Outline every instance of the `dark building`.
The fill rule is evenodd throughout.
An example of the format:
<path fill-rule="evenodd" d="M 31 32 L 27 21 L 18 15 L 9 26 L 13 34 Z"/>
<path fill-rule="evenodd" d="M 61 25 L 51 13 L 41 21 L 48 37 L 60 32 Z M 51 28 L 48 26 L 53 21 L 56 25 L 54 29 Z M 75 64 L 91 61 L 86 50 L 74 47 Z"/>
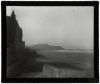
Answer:
<path fill-rule="evenodd" d="M 14 78 L 19 77 L 23 74 L 29 73 L 31 72 L 36 73 L 34 72 L 39 72 L 43 70 L 43 63 L 40 63 L 35 61 L 35 57 L 38 56 L 36 52 L 33 50 L 31 50 L 25 47 L 25 42 L 23 41 L 22 40 L 23 35 L 22 30 L 18 24 L 17 19 L 16 21 L 16 17 L 14 11 L 13 11 L 11 15 L 12 16 L 7 16 L 6 18 L 6 22 L 7 32 L 6 30 L 7 38 L 7 78 Z"/>
<path fill-rule="evenodd" d="M 12 16 L 6 16 L 6 22 L 7 32 L 6 30 L 7 38 L 7 67 L 13 65 L 15 62 L 16 64 L 16 61 L 20 59 L 20 57 L 21 59 L 24 53 L 25 45 L 24 41 L 22 41 L 22 37 L 23 35 L 22 30 L 18 24 L 17 19 L 16 21 L 16 17 L 14 11 L 13 11 L 11 15 Z"/>

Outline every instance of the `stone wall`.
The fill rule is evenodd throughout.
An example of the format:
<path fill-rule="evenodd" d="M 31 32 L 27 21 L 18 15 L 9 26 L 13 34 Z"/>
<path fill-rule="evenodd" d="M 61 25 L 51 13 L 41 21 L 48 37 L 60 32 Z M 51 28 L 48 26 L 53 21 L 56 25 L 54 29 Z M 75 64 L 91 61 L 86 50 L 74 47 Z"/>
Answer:
<path fill-rule="evenodd" d="M 43 71 L 44 77 L 53 78 L 93 78 L 94 76 L 93 72 L 89 70 L 78 70 L 68 69 L 67 67 L 63 68 L 58 68 L 51 66 L 47 64 L 44 64 Z"/>

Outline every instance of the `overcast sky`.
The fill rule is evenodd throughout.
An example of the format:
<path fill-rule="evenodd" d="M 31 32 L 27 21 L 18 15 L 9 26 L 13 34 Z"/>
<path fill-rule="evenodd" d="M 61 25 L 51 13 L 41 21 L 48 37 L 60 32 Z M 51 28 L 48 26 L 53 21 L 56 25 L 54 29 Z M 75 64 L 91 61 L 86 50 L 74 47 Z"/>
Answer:
<path fill-rule="evenodd" d="M 91 7 L 87 6 L 84 7 L 80 6 L 58 6 L 54 7 L 46 6 L 38 7 L 40 6 L 31 6 L 27 7 L 27 6 L 22 7 L 18 6 L 17 7 L 13 6 L 14 7 L 9 6 L 9 8 L 7 5 L 7 15 L 10 16 L 12 12 L 13 8 L 14 10 L 16 15 L 16 19 L 17 19 L 20 26 L 23 30 L 23 40 L 24 40 L 26 45 L 31 45 L 48 43 L 48 44 L 61 46 L 67 49 L 78 49 L 76 48 L 83 49 L 93 49 L 93 32 L 94 20 L 93 15 L 94 17 L 94 11 L 92 5 Z"/>

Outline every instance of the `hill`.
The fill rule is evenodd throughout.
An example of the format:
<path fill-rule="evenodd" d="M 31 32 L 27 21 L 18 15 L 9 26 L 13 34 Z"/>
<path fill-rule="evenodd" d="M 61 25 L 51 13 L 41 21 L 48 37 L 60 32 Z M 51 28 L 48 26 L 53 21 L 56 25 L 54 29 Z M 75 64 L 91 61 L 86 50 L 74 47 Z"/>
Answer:
<path fill-rule="evenodd" d="M 45 44 L 38 44 L 36 45 L 30 46 L 29 48 L 36 50 L 64 50 L 64 48 L 60 46 L 56 46 Z"/>

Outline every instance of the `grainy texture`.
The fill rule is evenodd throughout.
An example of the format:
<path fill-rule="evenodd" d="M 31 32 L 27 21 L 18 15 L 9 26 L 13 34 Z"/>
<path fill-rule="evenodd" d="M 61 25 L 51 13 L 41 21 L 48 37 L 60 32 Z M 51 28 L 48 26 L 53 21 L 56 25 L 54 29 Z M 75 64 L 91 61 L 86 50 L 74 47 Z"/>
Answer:
<path fill-rule="evenodd" d="M 43 70 L 44 77 L 49 77 L 53 78 L 51 77 L 58 78 L 82 78 L 80 77 L 85 78 L 93 78 L 94 76 L 93 72 L 92 72 L 89 70 L 75 70 L 62 68 L 58 68 L 48 65 L 45 64 Z"/>

